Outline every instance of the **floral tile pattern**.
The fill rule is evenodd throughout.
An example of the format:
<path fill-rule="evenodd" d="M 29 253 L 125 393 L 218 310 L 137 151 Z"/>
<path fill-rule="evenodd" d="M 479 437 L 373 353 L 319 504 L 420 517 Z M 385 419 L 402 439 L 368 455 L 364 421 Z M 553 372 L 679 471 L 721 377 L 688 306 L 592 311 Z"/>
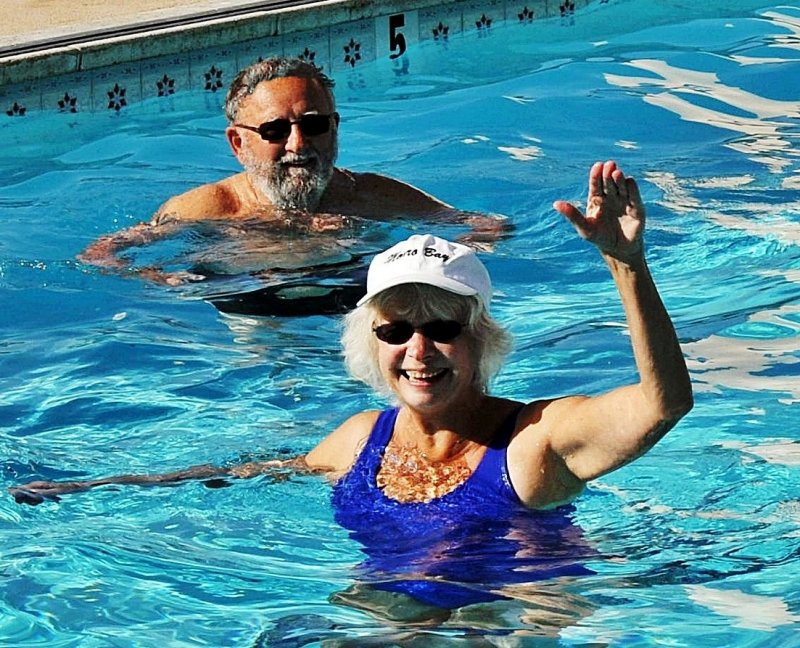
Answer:
<path fill-rule="evenodd" d="M 299 57 L 315 65 L 327 73 L 331 71 L 330 59 L 331 55 L 329 29 L 320 29 L 295 33 L 285 36 L 283 54 L 287 56 Z"/>
<path fill-rule="evenodd" d="M 122 115 L 133 105 L 143 101 L 161 102 L 160 106 L 169 106 L 172 99 L 190 92 L 201 92 L 216 104 L 221 103 L 232 79 L 239 70 L 260 59 L 275 55 L 297 56 L 316 65 L 328 74 L 347 73 L 347 87 L 357 88 L 364 82 L 359 69 L 366 63 L 386 59 L 397 78 L 410 75 L 410 63 L 405 53 L 409 46 L 424 41 L 435 41 L 446 57 L 449 42 L 463 34 L 472 33 L 488 37 L 501 23 L 527 25 L 546 18 L 560 19 L 562 26 L 574 25 L 580 10 L 593 0 L 467 0 L 445 2 L 439 5 L 286 33 L 251 38 L 258 31 L 251 23 L 243 32 L 249 40 L 222 47 L 205 48 L 199 46 L 187 54 L 147 58 L 85 72 L 78 72 L 37 81 L 0 86 L 0 110 L 15 123 L 24 123 L 27 116 L 41 111 L 66 114 L 107 111 Z M 280 22 L 267 15 L 263 26 L 266 33 L 278 31 Z M 138 49 L 127 44 L 122 51 L 134 53 Z"/>
<path fill-rule="evenodd" d="M 459 3 L 424 9 L 419 11 L 419 41 L 432 40 L 445 44 L 450 38 L 454 38 L 463 32 L 462 15 L 462 7 Z"/>
<path fill-rule="evenodd" d="M 331 26 L 329 30 L 331 47 L 331 57 L 330 68 L 333 73 L 353 69 L 375 59 L 375 45 L 374 22 L 373 18 L 359 21 L 344 23 Z"/>
<path fill-rule="evenodd" d="M 141 62 L 141 88 L 143 99 L 162 98 L 168 98 L 186 91 L 191 88 L 190 79 L 190 68 L 185 60 L 178 56 L 171 56 L 158 59 L 149 59 Z"/>

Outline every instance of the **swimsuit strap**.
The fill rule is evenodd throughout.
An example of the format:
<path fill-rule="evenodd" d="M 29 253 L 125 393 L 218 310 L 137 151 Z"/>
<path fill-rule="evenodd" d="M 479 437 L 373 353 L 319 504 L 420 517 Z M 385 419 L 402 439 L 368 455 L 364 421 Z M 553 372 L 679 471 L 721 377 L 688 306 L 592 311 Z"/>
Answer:
<path fill-rule="evenodd" d="M 392 408 L 380 412 L 363 448 L 359 454 L 350 472 L 354 474 L 361 472 L 366 474 L 377 475 L 384 451 L 392 436 L 396 420 L 399 413 L 399 408 Z"/>
<path fill-rule="evenodd" d="M 522 503 L 511 482 L 507 462 L 507 449 L 516 426 L 518 416 L 524 405 L 521 404 L 513 409 L 501 424 L 486 451 L 481 461 L 468 481 L 489 486 L 494 490 L 502 493 L 516 503 Z"/>
<path fill-rule="evenodd" d="M 388 444 L 393 434 L 396 421 L 399 414 L 399 408 L 392 408 L 380 412 L 371 432 L 366 447 L 369 448 L 379 448 L 382 452 Z"/>

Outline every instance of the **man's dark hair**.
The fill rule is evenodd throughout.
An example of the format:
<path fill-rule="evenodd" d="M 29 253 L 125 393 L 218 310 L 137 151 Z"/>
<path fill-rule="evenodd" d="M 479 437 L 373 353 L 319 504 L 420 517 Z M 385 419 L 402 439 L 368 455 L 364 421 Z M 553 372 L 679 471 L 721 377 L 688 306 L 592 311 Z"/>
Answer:
<path fill-rule="evenodd" d="M 335 99 L 333 93 L 334 81 L 313 64 L 297 58 L 279 57 L 273 57 L 255 63 L 240 71 L 231 84 L 225 100 L 225 114 L 230 124 L 235 123 L 241 100 L 252 94 L 260 83 L 278 78 L 293 77 L 312 79 L 318 82 L 328 96 L 332 111 L 335 109 Z"/>

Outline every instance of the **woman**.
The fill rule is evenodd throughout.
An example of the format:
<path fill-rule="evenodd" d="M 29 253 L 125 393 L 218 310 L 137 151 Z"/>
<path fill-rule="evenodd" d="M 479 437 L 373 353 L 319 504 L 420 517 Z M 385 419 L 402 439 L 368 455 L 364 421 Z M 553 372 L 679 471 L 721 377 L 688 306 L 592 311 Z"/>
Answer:
<path fill-rule="evenodd" d="M 625 177 L 613 162 L 595 163 L 590 173 L 587 215 L 562 200 L 553 206 L 574 224 L 579 234 L 596 245 L 610 268 L 625 309 L 640 381 L 596 397 L 574 396 L 521 403 L 488 395 L 486 386 L 508 347 L 507 336 L 487 314 L 491 292 L 487 271 L 470 249 L 430 237 L 414 237 L 377 256 L 369 268 L 367 294 L 346 318 L 344 337 L 345 355 L 351 373 L 379 390 L 393 394 L 400 409 L 356 414 L 305 456 L 308 466 L 348 477 L 362 452 L 384 430 L 389 429 L 374 483 L 387 497 L 402 502 L 425 502 L 446 496 L 471 479 L 490 448 L 502 443 L 507 456 L 498 483 L 530 509 L 547 509 L 572 500 L 588 481 L 624 465 L 647 451 L 692 408 L 692 393 L 687 369 L 672 325 L 648 271 L 643 252 L 644 209 L 635 180 Z"/>
<path fill-rule="evenodd" d="M 640 381 L 594 397 L 576 396 L 521 402 L 489 395 L 485 387 L 509 348 L 509 337 L 489 315 L 491 285 L 487 271 L 471 249 L 430 236 L 414 236 L 377 256 L 370 266 L 366 294 L 346 317 L 343 338 L 347 367 L 358 379 L 395 398 L 399 406 L 385 412 L 360 412 L 346 421 L 304 457 L 288 462 L 273 461 L 244 464 L 230 468 L 197 467 L 164 475 L 114 477 L 83 482 L 36 482 L 10 489 L 19 503 L 36 504 L 61 494 L 113 483 L 152 484 L 225 476 L 246 477 L 265 471 L 295 467 L 327 472 L 344 484 L 360 470 L 372 470 L 371 497 L 383 496 L 398 503 L 425 503 L 449 497 L 472 480 L 486 456 L 496 449 L 504 455 L 495 461 L 498 474 L 488 475 L 499 495 L 533 509 L 549 509 L 572 500 L 588 482 L 625 464 L 646 452 L 692 408 L 691 384 L 676 334 L 648 270 L 643 249 L 645 211 L 636 182 L 610 161 L 593 165 L 589 175 L 589 194 L 586 215 L 569 202 L 557 201 L 553 206 L 573 224 L 579 235 L 596 246 L 609 267 L 624 306 Z M 366 461 L 377 445 L 378 465 L 364 467 L 358 460 Z"/>
<path fill-rule="evenodd" d="M 350 418 L 304 457 L 307 466 L 337 476 L 332 498 L 338 522 L 363 544 L 367 554 L 361 583 L 333 598 L 351 605 L 380 611 L 399 610 L 396 617 L 445 618 L 453 608 L 512 597 L 533 602 L 533 582 L 591 573 L 583 564 L 596 557 L 571 519 L 569 503 L 588 481 L 616 469 L 647 451 L 692 408 L 692 393 L 687 369 L 672 325 L 648 271 L 643 252 L 644 207 L 635 180 L 625 177 L 613 161 L 591 167 L 587 215 L 562 200 L 553 205 L 575 226 L 579 234 L 597 246 L 610 269 L 624 304 L 640 381 L 596 397 L 576 396 L 520 402 L 487 394 L 487 384 L 509 348 L 509 337 L 488 314 L 491 289 L 488 273 L 471 249 L 430 236 L 414 236 L 377 256 L 370 265 L 366 294 L 346 317 L 343 338 L 346 363 L 352 375 L 397 400 L 397 406 L 382 412 L 363 412 Z M 424 607 L 420 609 L 398 603 L 397 595 Z"/>

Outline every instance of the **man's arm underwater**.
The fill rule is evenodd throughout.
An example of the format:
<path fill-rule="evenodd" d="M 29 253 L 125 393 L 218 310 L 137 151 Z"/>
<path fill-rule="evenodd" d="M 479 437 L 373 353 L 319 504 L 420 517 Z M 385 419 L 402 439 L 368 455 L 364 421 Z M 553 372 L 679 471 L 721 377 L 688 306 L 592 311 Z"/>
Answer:
<path fill-rule="evenodd" d="M 235 220 L 238 216 L 236 190 L 228 180 L 200 186 L 167 200 L 147 222 L 141 222 L 133 226 L 114 233 L 101 236 L 76 257 L 81 262 L 125 276 L 129 275 L 168 285 L 180 285 L 187 282 L 204 280 L 203 276 L 187 272 L 164 272 L 159 268 L 150 266 L 138 268 L 132 267 L 130 258 L 123 255 L 126 250 L 136 247 L 142 247 L 175 235 L 191 223 L 203 220 Z"/>

